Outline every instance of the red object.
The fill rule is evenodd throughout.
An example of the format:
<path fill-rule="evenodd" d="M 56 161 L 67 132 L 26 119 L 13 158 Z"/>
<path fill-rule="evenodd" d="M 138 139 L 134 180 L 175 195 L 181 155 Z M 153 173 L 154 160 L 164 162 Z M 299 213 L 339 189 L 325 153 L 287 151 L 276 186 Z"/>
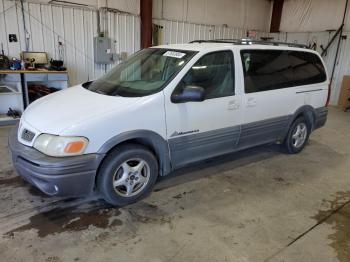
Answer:
<path fill-rule="evenodd" d="M 141 26 L 141 48 L 147 48 L 151 46 L 152 44 L 152 0 L 140 0 L 140 6 Z"/>
<path fill-rule="evenodd" d="M 281 19 L 284 2 L 284 0 L 274 0 L 273 5 L 272 15 L 271 20 L 270 31 L 271 33 L 275 33 L 279 32 Z"/>

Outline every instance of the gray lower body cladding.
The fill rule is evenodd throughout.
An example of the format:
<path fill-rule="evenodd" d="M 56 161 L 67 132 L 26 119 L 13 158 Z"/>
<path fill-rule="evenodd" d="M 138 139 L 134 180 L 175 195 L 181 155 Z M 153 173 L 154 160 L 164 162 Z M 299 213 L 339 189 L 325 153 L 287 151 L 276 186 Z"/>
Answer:
<path fill-rule="evenodd" d="M 169 139 L 169 146 L 172 165 L 174 169 L 187 165 L 193 162 L 197 162 L 206 159 L 224 154 L 229 153 L 256 146 L 270 143 L 278 141 L 283 141 L 288 131 L 290 125 L 296 116 L 293 115 L 283 116 L 246 124 L 239 126 L 235 126 L 196 134 L 186 135 Z M 325 124 L 327 119 L 328 109 L 324 107 L 313 110 L 315 118 L 313 129 L 321 128 Z"/>
<path fill-rule="evenodd" d="M 174 168 L 180 167 L 189 164 L 189 163 L 198 161 L 219 155 L 231 152 L 234 146 L 237 144 L 240 132 L 240 126 L 235 126 L 237 127 L 232 127 L 219 129 L 212 131 L 189 135 L 177 137 L 169 139 L 169 146 L 171 154 L 171 159 L 173 167 Z"/>
<path fill-rule="evenodd" d="M 96 172 L 104 155 L 98 154 L 93 154 L 71 157 L 58 158 L 46 156 L 35 149 L 24 145 L 18 142 L 17 135 L 17 127 L 12 129 L 9 138 L 9 146 L 12 156 L 12 161 L 17 173 L 27 181 L 48 195 L 63 196 L 77 196 L 86 195 L 92 193 L 94 188 Z"/>
<path fill-rule="evenodd" d="M 287 127 L 289 122 L 290 116 L 282 116 L 284 117 L 279 117 L 247 124 L 242 125 L 241 132 L 237 149 L 242 149 L 252 147 L 258 145 L 269 143 L 280 140 L 284 139 Z"/>

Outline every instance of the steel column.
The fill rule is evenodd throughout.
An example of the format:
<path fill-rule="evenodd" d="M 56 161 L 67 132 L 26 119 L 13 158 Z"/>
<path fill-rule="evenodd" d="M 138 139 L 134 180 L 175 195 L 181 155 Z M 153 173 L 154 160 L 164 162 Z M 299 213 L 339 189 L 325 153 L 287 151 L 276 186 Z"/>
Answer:
<path fill-rule="evenodd" d="M 140 0 L 140 6 L 141 26 L 141 48 L 146 48 L 151 46 L 152 44 L 152 0 Z"/>

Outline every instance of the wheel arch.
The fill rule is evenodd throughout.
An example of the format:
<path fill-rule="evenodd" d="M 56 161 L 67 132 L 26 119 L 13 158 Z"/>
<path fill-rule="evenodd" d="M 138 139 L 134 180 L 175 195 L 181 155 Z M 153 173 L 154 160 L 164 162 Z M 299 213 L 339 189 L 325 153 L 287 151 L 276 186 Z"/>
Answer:
<path fill-rule="evenodd" d="M 316 116 L 316 112 L 314 108 L 312 106 L 308 105 L 304 105 L 296 110 L 289 118 L 286 131 L 285 132 L 284 136 L 285 138 L 290 128 L 293 123 L 298 117 L 303 116 L 308 122 L 312 132 L 315 128 Z"/>
<path fill-rule="evenodd" d="M 154 153 L 158 161 L 159 167 L 159 175 L 162 176 L 167 175 L 171 170 L 171 164 L 168 144 L 166 140 L 158 134 L 152 131 L 146 130 L 137 130 L 133 131 L 130 131 L 119 134 L 113 137 L 103 144 L 98 151 L 99 154 L 104 154 L 106 158 L 106 156 L 119 145 L 128 143 L 133 144 L 138 144 L 142 145 L 146 147 L 153 153 Z"/>

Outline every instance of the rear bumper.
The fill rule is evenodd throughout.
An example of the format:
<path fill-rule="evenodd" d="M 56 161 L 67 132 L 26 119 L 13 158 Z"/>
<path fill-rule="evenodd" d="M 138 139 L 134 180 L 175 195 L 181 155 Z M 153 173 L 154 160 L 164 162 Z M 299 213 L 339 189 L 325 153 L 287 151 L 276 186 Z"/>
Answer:
<path fill-rule="evenodd" d="M 12 161 L 15 168 L 19 175 L 48 195 L 55 196 L 79 196 L 89 194 L 93 192 L 95 182 L 96 172 L 104 156 L 103 154 L 92 154 L 79 156 L 58 158 L 45 155 L 33 148 L 24 145 L 18 142 L 17 135 L 18 126 L 11 130 L 9 138 L 9 146 L 12 156 Z"/>
<path fill-rule="evenodd" d="M 328 109 L 325 107 L 321 107 L 323 108 L 319 108 L 315 109 L 315 114 L 316 114 L 315 118 L 315 122 L 314 129 L 317 129 L 325 125 L 325 124 L 327 120 L 328 113 Z"/>

